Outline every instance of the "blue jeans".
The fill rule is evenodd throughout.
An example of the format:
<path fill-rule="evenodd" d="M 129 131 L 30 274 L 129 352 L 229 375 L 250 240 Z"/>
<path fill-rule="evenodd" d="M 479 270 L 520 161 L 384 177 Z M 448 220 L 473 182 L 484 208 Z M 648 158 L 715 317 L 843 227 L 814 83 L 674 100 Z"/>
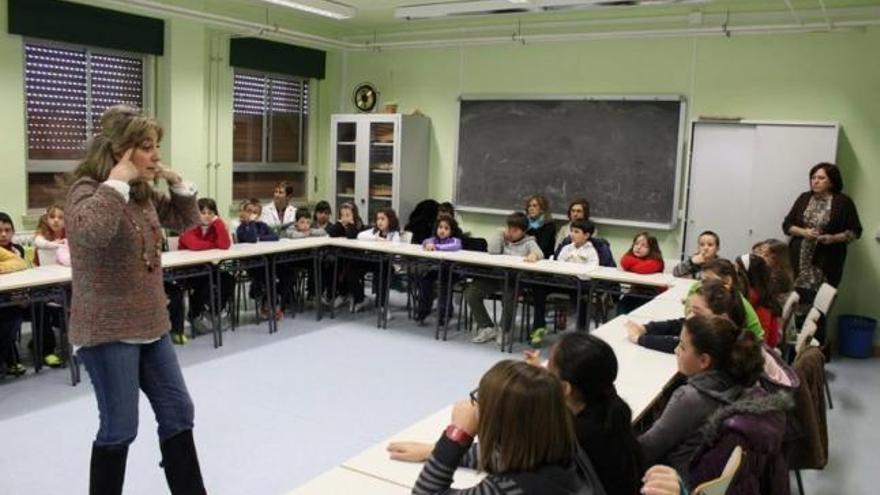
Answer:
<path fill-rule="evenodd" d="M 139 390 L 143 391 L 150 401 L 158 423 L 158 434 L 161 443 L 179 433 L 193 428 L 194 406 L 184 382 L 179 364 L 168 333 L 155 343 L 139 345 L 116 342 L 82 348 L 77 352 L 90 377 L 96 396 L 100 418 L 100 425 L 94 445 L 102 447 L 120 447 L 130 445 L 138 434 Z"/>

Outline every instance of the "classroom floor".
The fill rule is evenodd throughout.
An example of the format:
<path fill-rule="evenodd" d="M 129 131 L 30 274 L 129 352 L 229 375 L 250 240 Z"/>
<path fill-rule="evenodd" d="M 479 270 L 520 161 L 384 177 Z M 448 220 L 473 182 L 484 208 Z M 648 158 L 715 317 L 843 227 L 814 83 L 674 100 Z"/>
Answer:
<path fill-rule="evenodd" d="M 491 363 L 512 356 L 501 354 L 493 344 L 472 345 L 467 335 L 458 335 L 445 343 L 433 340 L 433 326 L 418 327 L 397 310 L 386 331 L 375 329 L 375 312 L 357 315 L 342 313 L 334 320 L 315 321 L 312 312 L 283 320 L 278 334 L 268 335 L 266 325 L 249 325 L 224 335 L 224 348 L 213 350 L 209 335 L 178 349 L 187 382 L 196 405 L 196 438 L 206 483 L 211 494 L 284 494 L 349 457 L 468 394 Z M 0 495 L 43 493 L 86 493 L 90 444 L 97 426 L 97 414 L 87 374 L 80 386 L 70 387 L 68 370 L 48 370 L 0 383 Z M 804 472 L 807 495 L 871 493 L 880 480 L 873 456 L 880 435 L 872 425 L 880 413 L 880 359 L 864 361 L 837 360 L 830 365 L 835 408 L 829 415 L 832 460 L 824 472 Z M 140 434 L 130 451 L 125 493 L 151 495 L 167 492 L 159 461 L 154 419 L 146 401 L 142 399 Z"/>

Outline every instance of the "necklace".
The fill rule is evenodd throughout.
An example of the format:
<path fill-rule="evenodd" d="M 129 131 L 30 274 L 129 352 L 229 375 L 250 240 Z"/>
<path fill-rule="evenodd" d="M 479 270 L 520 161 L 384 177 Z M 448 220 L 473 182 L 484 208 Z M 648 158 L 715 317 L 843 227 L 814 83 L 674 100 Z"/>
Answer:
<path fill-rule="evenodd" d="M 141 258 L 148 272 L 151 272 L 159 266 L 159 262 L 161 258 L 161 242 L 162 238 L 159 230 L 154 224 L 150 223 L 152 242 L 152 246 L 148 246 L 144 234 L 142 234 L 142 228 L 133 217 L 124 211 L 124 214 L 129 221 L 135 231 L 141 242 Z M 147 215 L 147 210 L 143 210 L 143 214 Z"/>

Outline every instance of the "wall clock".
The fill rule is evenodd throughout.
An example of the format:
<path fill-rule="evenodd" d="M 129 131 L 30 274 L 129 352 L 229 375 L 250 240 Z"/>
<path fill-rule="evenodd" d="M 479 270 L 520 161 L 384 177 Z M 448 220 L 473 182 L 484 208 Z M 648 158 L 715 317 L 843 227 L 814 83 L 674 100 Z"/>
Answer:
<path fill-rule="evenodd" d="M 357 109 L 362 112 L 370 112 L 375 108 L 378 101 L 378 92 L 372 84 L 368 83 L 361 83 L 356 86 L 353 93 L 353 101 Z"/>

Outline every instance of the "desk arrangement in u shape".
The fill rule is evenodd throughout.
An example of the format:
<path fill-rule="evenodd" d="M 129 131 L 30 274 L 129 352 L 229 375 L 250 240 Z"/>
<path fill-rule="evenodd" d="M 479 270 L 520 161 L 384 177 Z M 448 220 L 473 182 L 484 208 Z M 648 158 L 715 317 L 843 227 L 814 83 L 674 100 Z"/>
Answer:
<path fill-rule="evenodd" d="M 628 341 L 625 323 L 630 319 L 640 322 L 652 320 L 680 317 L 682 312 L 681 300 L 692 284 L 692 280 L 675 279 L 670 281 L 669 290 L 639 308 L 639 314 L 617 316 L 591 332 L 607 342 L 615 352 L 619 365 L 618 375 L 615 384 L 618 393 L 632 409 L 635 424 L 651 409 L 663 389 L 676 374 L 677 368 L 675 356 L 641 347 Z M 389 438 L 378 443 L 295 489 L 288 495 L 320 495 L 328 493 L 393 494 L 411 493 L 424 464 L 390 460 L 386 447 L 392 441 L 412 441 L 434 444 L 450 421 L 452 407 L 447 407 L 423 419 Z M 468 469 L 457 469 L 452 487 L 462 489 L 478 484 L 484 475 Z M 677 305 L 677 312 L 671 315 L 672 301 Z M 667 292 L 673 293 L 661 298 Z"/>
<path fill-rule="evenodd" d="M 162 264 L 166 281 L 205 276 L 209 281 L 212 297 L 210 303 L 214 347 L 223 346 L 223 336 L 219 319 L 220 273 L 231 265 L 238 269 L 262 268 L 269 304 L 273 305 L 276 298 L 274 281 L 280 264 L 311 260 L 314 268 L 316 294 L 321 294 L 321 263 L 325 260 L 345 258 L 379 262 L 378 280 L 374 281 L 378 291 L 384 291 L 386 302 L 394 264 L 415 264 L 437 268 L 446 279 L 445 289 L 451 292 L 453 277 L 491 277 L 503 281 L 505 289 L 514 287 L 514 300 L 525 283 L 536 283 L 577 291 L 577 308 L 586 299 L 588 315 L 590 297 L 579 297 L 597 290 L 596 281 L 663 288 L 669 289 L 633 313 L 634 317 L 648 316 L 654 319 L 681 316 L 681 302 L 691 282 L 662 274 L 640 275 L 604 267 L 589 269 L 580 264 L 544 260 L 530 263 L 519 257 L 468 251 L 425 251 L 418 245 L 354 240 L 339 238 L 316 237 L 304 239 L 233 245 L 229 250 L 177 251 L 163 253 Z M 61 266 L 48 266 L 0 276 L 0 305 L 7 305 L 49 301 L 63 305 L 66 317 L 71 270 Z M 512 353 L 513 341 L 511 328 L 503 328 L 502 349 Z M 62 328 L 62 353 L 66 365 L 72 358 L 66 336 L 66 330 Z M 377 327 L 387 327 L 388 305 L 377 310 Z M 435 337 L 446 339 L 446 328 L 439 325 L 439 317 Z M 74 365 L 70 371 L 74 386 L 79 380 L 78 368 Z M 268 324 L 270 334 L 277 331 L 277 322 L 269 317 Z M 317 320 L 323 317 L 323 307 L 318 303 Z M 452 301 L 448 292 L 445 300 Z"/>
<path fill-rule="evenodd" d="M 638 275 L 611 268 L 586 269 L 583 265 L 545 260 L 529 263 L 518 257 L 467 251 L 448 252 L 424 251 L 421 246 L 323 237 L 252 244 L 235 244 L 229 250 L 177 251 L 162 254 L 166 281 L 203 276 L 209 278 L 214 297 L 211 303 L 214 347 L 223 346 L 218 310 L 220 272 L 231 262 L 239 268 L 262 268 L 270 301 L 274 301 L 274 279 L 279 264 L 312 259 L 316 278 L 316 294 L 320 294 L 321 261 L 348 258 L 380 262 L 377 290 L 389 291 L 392 265 L 414 263 L 437 267 L 450 282 L 453 274 L 461 276 L 490 276 L 504 281 L 506 288 L 513 284 L 515 294 L 523 283 L 537 283 L 576 290 L 579 296 L 597 290 L 595 281 L 665 288 L 659 295 L 628 315 L 618 316 L 595 329 L 592 333 L 607 342 L 613 349 L 620 365 L 615 388 L 632 409 L 635 423 L 639 421 L 677 371 L 675 356 L 639 347 L 628 340 L 624 323 L 629 319 L 641 322 L 682 317 L 682 302 L 694 281 L 674 278 L 667 275 Z M 423 465 L 389 460 L 386 444 L 397 439 L 434 443 L 449 422 L 451 408 L 446 408 L 347 460 L 296 489 L 291 495 L 338 493 L 380 494 L 387 495 L 410 493 Z M 0 276 L 0 306 L 42 301 L 58 302 L 67 310 L 70 268 L 50 266 Z M 458 469 L 453 487 L 464 488 L 478 483 L 483 475 L 473 471 Z M 378 326 L 383 329 L 387 323 L 387 306 L 378 311 Z M 64 330 L 61 341 L 66 364 L 71 357 Z M 512 352 L 512 335 L 507 327 L 503 349 Z M 78 365 L 70 366 L 73 385 L 79 381 Z M 270 333 L 278 331 L 274 319 L 268 321 Z M 438 325 L 435 337 L 440 340 L 442 328 Z M 320 303 L 317 318 L 322 319 Z"/>

